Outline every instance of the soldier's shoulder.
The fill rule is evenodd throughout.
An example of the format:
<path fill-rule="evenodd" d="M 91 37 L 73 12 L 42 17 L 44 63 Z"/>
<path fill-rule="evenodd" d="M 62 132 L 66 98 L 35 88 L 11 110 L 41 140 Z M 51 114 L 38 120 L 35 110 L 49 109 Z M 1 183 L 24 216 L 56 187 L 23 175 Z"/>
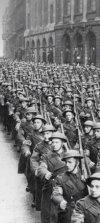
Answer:
<path fill-rule="evenodd" d="M 86 208 L 92 205 L 92 199 L 90 195 L 89 195 L 85 196 L 85 197 L 80 199 L 80 200 L 77 201 L 77 206 L 83 206 L 81 207 Z"/>

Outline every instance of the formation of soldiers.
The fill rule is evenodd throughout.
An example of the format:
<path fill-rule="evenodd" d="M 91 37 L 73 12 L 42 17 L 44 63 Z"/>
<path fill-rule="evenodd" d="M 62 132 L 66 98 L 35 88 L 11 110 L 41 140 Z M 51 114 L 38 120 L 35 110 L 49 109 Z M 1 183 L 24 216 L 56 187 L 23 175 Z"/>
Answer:
<path fill-rule="evenodd" d="M 41 212 L 41 223 L 89 223 L 100 223 L 100 68 L 93 65 L 89 66 L 81 66 L 73 64 L 73 66 L 64 64 L 60 65 L 52 64 L 38 64 L 31 62 L 20 62 L 2 59 L 0 62 L 0 117 L 5 129 L 15 142 L 14 146 L 20 155 L 18 167 L 18 174 L 25 174 L 27 181 L 26 191 L 32 193 L 32 207 Z"/>

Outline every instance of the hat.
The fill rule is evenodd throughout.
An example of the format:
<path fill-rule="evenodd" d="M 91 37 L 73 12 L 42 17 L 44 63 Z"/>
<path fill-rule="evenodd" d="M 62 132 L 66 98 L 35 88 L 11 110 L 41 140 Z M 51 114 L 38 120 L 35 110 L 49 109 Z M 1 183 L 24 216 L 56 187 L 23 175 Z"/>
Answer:
<path fill-rule="evenodd" d="M 71 88 L 67 88 L 66 91 L 68 92 L 72 92 L 72 89 Z"/>
<path fill-rule="evenodd" d="M 100 180 L 100 172 L 99 172 L 92 174 L 88 179 L 87 177 L 86 184 L 89 185 L 90 184 L 92 180 Z"/>
<path fill-rule="evenodd" d="M 74 111 L 71 109 L 65 109 L 63 113 L 63 117 L 65 117 L 66 113 L 70 112 L 74 114 Z"/>
<path fill-rule="evenodd" d="M 94 101 L 94 99 L 95 98 L 89 97 L 84 100 L 88 101 Z"/>
<path fill-rule="evenodd" d="M 94 125 L 93 121 L 89 120 L 88 120 L 83 124 L 86 126 L 88 126 L 93 127 Z"/>
<path fill-rule="evenodd" d="M 49 97 L 53 97 L 55 96 L 51 93 L 50 93 L 46 96 Z"/>
<path fill-rule="evenodd" d="M 29 113 L 35 113 L 36 114 L 37 113 L 35 109 L 32 107 L 28 107 L 26 110 L 26 114 Z"/>
<path fill-rule="evenodd" d="M 54 84 L 54 88 L 59 88 L 59 85 L 56 84 L 55 86 Z"/>
<path fill-rule="evenodd" d="M 47 83 L 43 83 L 42 86 L 42 88 L 48 88 L 48 87 Z"/>
<path fill-rule="evenodd" d="M 60 95 L 56 95 L 55 97 L 54 95 L 54 101 L 56 99 L 60 99 L 61 100 L 62 99 Z"/>
<path fill-rule="evenodd" d="M 42 132 L 51 131 L 56 131 L 54 127 L 51 125 L 47 124 L 43 127 Z"/>
<path fill-rule="evenodd" d="M 66 142 L 67 140 L 66 136 L 62 133 L 58 132 L 55 132 L 55 134 L 54 132 L 50 138 L 51 140 L 55 138 L 61 139 L 62 140 Z"/>
<path fill-rule="evenodd" d="M 80 151 L 74 150 L 70 150 L 66 152 L 63 154 L 62 161 L 63 159 L 63 161 L 68 158 L 78 158 L 82 159 L 84 157 L 78 152 Z"/>
<path fill-rule="evenodd" d="M 100 122 L 96 122 L 98 123 L 94 123 L 94 129 L 100 129 Z"/>
<path fill-rule="evenodd" d="M 68 105 L 73 106 L 73 105 L 72 101 L 68 101 L 70 100 L 66 101 L 65 101 L 62 106 Z"/>
<path fill-rule="evenodd" d="M 44 119 L 42 115 L 35 115 L 37 116 L 33 117 L 33 122 L 35 119 L 39 119 L 42 120 L 44 124 L 46 124 L 46 120 Z"/>

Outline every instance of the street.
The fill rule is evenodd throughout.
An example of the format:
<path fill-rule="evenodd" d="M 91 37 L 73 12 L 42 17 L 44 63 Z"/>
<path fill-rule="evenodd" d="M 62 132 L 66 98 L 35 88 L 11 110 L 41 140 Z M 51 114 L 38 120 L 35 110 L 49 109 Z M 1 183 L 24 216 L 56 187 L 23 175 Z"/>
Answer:
<path fill-rule="evenodd" d="M 0 223 L 39 223 L 40 221 L 40 213 L 35 211 L 31 206 L 32 201 L 32 197 L 30 193 L 27 193 L 25 189 L 27 184 L 25 176 L 22 174 L 18 174 L 17 172 L 19 155 L 13 145 L 14 144 L 10 138 L 4 131 L 2 126 L 0 126 L 0 176 Z"/>

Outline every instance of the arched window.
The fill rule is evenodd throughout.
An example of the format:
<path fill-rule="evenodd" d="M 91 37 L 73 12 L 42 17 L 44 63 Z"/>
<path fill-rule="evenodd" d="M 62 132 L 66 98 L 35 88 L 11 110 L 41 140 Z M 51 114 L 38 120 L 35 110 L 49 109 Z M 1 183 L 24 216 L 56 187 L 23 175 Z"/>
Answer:
<path fill-rule="evenodd" d="M 26 49 L 29 49 L 29 41 L 27 41 L 26 44 Z"/>
<path fill-rule="evenodd" d="M 92 11 L 96 11 L 96 0 L 92 0 Z"/>
<path fill-rule="evenodd" d="M 96 9 L 96 0 L 88 0 L 88 11 L 95 11 Z"/>
<path fill-rule="evenodd" d="M 49 50 L 48 57 L 48 61 L 49 63 L 53 63 L 54 58 L 53 51 L 53 38 L 51 36 L 49 39 L 48 45 L 49 43 Z"/>
<path fill-rule="evenodd" d="M 37 43 L 37 62 L 40 62 L 40 40 L 38 38 Z"/>
<path fill-rule="evenodd" d="M 53 4 L 51 4 L 50 7 L 50 23 L 53 23 L 54 21 L 54 11 Z"/>
<path fill-rule="evenodd" d="M 69 16 L 71 13 L 71 1 L 69 0 L 67 2 L 67 15 Z"/>
<path fill-rule="evenodd" d="M 31 48 L 34 49 L 35 47 L 35 43 L 33 39 L 31 43 Z"/>
<path fill-rule="evenodd" d="M 78 13 L 82 13 L 83 7 L 83 0 L 76 0 L 75 3 L 75 13 L 77 14 Z"/>
<path fill-rule="evenodd" d="M 27 28 L 30 29 L 30 13 L 27 13 Z"/>

